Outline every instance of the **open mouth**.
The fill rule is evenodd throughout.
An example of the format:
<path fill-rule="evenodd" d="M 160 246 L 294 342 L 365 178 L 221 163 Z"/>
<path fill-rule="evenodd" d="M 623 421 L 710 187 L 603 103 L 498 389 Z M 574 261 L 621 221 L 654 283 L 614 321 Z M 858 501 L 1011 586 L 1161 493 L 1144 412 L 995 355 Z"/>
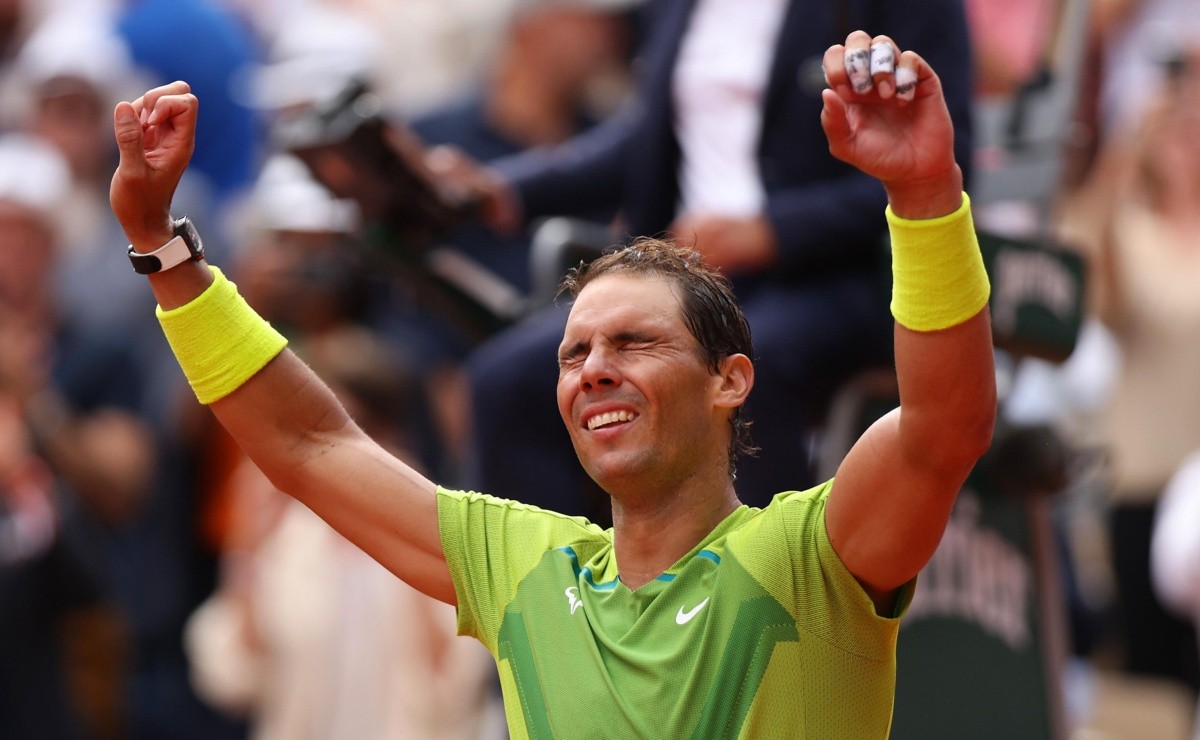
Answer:
<path fill-rule="evenodd" d="M 636 412 L 625 410 L 607 412 L 593 416 L 586 421 L 586 428 L 590 431 L 606 428 L 629 422 L 637 418 L 638 414 Z"/>

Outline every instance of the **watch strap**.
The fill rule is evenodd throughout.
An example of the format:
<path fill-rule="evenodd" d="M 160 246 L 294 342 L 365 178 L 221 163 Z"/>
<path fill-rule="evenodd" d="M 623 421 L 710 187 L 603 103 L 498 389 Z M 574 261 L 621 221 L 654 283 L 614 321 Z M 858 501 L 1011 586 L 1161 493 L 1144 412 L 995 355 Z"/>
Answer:
<path fill-rule="evenodd" d="M 165 244 L 150 253 L 139 253 L 130 244 L 127 254 L 135 271 L 140 274 L 150 274 L 170 269 L 189 260 L 200 260 L 205 256 L 202 242 L 190 219 L 185 216 L 172 222 L 175 236 Z"/>
<path fill-rule="evenodd" d="M 192 259 L 192 253 L 182 236 L 174 236 L 170 241 L 152 252 L 146 253 L 140 253 L 135 251 L 131 244 L 128 249 L 128 255 L 135 271 L 140 274 L 150 274 L 166 270 Z"/>

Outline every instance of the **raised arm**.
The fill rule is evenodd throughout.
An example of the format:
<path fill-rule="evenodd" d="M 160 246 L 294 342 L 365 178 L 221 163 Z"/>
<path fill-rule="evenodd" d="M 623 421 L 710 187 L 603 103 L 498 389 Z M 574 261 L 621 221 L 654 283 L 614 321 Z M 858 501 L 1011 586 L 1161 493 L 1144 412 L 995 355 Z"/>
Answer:
<path fill-rule="evenodd" d="M 455 592 L 440 544 L 434 484 L 380 448 L 357 427 L 322 381 L 286 348 L 283 341 L 237 297 L 230 284 L 199 259 L 149 275 L 169 341 L 195 390 L 255 463 L 277 487 L 300 500 L 351 541 L 418 590 L 453 605 Z M 146 254 L 169 242 L 173 235 L 169 209 L 174 192 L 193 150 L 198 103 L 185 82 L 176 82 L 150 91 L 133 103 L 121 102 L 115 110 L 114 125 L 121 159 L 110 189 L 110 202 L 135 251 Z"/>
<path fill-rule="evenodd" d="M 837 554 L 882 610 L 890 608 L 896 589 L 910 581 L 930 559 L 940 540 L 958 492 L 970 470 L 990 444 L 996 404 L 990 325 L 986 307 L 988 288 L 953 152 L 954 133 L 937 75 L 914 51 L 898 51 L 890 39 L 855 31 L 844 44 L 829 48 L 823 61 L 831 89 L 825 90 L 822 120 L 833 154 L 881 180 L 888 194 L 893 251 L 893 312 L 896 318 L 895 351 L 902 406 L 879 420 L 857 441 L 837 472 L 826 514 L 828 532 Z M 898 63 L 894 74 L 882 61 L 890 54 Z"/>

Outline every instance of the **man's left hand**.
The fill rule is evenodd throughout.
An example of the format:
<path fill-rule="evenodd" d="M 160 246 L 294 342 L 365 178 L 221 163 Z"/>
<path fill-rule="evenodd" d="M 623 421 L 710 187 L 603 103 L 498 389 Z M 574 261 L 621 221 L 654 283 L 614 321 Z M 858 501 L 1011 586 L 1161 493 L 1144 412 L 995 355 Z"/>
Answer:
<path fill-rule="evenodd" d="M 929 218 L 954 211 L 961 202 L 961 172 L 954 160 L 954 131 L 939 78 L 925 60 L 912 50 L 901 51 L 888 36 L 872 36 L 860 30 L 848 35 L 845 44 L 829 47 L 822 61 L 830 89 L 824 90 L 821 120 L 833 155 L 883 182 L 895 213 L 910 218 Z"/>

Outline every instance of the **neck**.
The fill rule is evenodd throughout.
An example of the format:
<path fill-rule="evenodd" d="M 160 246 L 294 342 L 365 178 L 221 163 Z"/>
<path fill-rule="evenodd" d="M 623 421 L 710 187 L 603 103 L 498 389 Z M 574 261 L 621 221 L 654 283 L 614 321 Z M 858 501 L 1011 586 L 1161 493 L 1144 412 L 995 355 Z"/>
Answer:
<path fill-rule="evenodd" d="M 576 114 L 574 101 L 563 95 L 527 64 L 511 60 L 497 71 L 497 81 L 487 95 L 486 114 L 489 122 L 507 138 L 524 147 L 546 146 L 561 143 L 576 132 Z"/>
<path fill-rule="evenodd" d="M 679 490 L 669 496 L 613 497 L 614 544 L 621 580 L 629 589 L 634 590 L 657 577 L 698 544 L 740 505 L 731 481 L 725 478 L 723 484 L 688 490 Z"/>

